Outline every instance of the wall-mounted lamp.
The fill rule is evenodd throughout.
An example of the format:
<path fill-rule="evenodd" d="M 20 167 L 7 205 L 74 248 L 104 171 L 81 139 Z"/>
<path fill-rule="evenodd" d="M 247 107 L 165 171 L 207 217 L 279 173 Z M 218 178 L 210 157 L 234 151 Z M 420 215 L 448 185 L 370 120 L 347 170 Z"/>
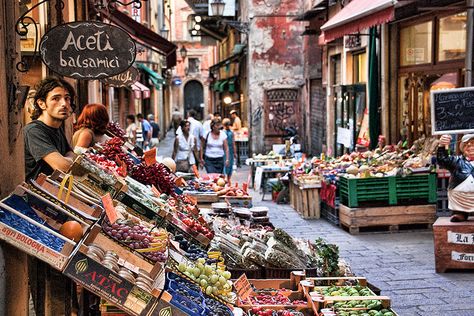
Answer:
<path fill-rule="evenodd" d="M 167 29 L 166 25 L 163 25 L 161 29 L 160 30 L 161 36 L 166 39 L 168 39 L 169 29 Z"/>
<path fill-rule="evenodd" d="M 187 57 L 187 48 L 186 50 L 185 46 L 182 46 L 181 50 L 180 48 L 180 55 L 183 60 Z"/>
<path fill-rule="evenodd" d="M 223 99 L 223 103 L 226 105 L 228 105 L 232 103 L 232 96 L 230 94 L 226 94 Z"/>
<path fill-rule="evenodd" d="M 220 17 L 222 17 L 224 13 L 225 6 L 225 2 L 222 0 L 214 0 L 211 4 L 210 2 L 212 15 Z"/>

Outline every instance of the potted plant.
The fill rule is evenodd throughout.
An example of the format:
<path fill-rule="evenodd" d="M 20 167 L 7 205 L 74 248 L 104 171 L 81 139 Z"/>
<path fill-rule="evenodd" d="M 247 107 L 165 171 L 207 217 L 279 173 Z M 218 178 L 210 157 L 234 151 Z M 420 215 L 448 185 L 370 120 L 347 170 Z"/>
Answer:
<path fill-rule="evenodd" d="M 272 201 L 276 202 L 279 194 L 284 188 L 284 187 L 283 183 L 279 180 L 273 184 L 272 185 Z"/>

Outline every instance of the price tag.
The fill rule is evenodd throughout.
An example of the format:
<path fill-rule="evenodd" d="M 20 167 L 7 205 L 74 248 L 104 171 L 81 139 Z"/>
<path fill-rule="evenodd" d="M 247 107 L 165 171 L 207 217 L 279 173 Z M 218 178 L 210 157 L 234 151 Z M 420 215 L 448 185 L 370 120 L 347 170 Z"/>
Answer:
<path fill-rule="evenodd" d="M 157 196 L 155 197 L 159 197 L 161 196 L 161 192 L 153 185 L 152 186 L 152 192 Z"/>
<path fill-rule="evenodd" d="M 118 173 L 120 176 L 125 178 L 127 175 L 127 166 L 121 159 L 117 158 L 118 162 L 118 167 L 119 165 L 118 172 Z"/>
<path fill-rule="evenodd" d="M 155 163 L 156 163 L 156 148 L 151 148 L 153 149 L 144 152 L 144 156 L 143 157 L 147 165 L 151 165 Z"/>
<path fill-rule="evenodd" d="M 242 275 L 242 276 L 237 279 L 234 283 L 234 286 L 236 290 L 238 297 L 242 300 L 246 300 L 250 297 L 249 296 L 253 294 L 253 290 L 250 283 L 247 278 L 245 274 Z"/>
<path fill-rule="evenodd" d="M 112 197 L 111 199 L 110 193 L 105 193 L 107 194 L 101 197 L 102 201 L 106 214 L 111 224 L 115 223 L 118 218 L 117 212 L 113 204 Z"/>

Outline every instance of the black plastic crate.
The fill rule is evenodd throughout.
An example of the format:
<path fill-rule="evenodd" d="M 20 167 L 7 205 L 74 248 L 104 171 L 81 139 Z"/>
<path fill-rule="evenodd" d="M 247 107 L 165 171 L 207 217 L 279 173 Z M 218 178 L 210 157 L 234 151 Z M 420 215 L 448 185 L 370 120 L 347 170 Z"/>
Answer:
<path fill-rule="evenodd" d="M 339 226 L 339 200 L 337 197 L 335 203 L 335 208 L 334 208 L 330 206 L 325 202 L 321 202 L 320 210 L 321 214 L 321 217 L 325 219 L 329 222 L 337 226 Z"/>

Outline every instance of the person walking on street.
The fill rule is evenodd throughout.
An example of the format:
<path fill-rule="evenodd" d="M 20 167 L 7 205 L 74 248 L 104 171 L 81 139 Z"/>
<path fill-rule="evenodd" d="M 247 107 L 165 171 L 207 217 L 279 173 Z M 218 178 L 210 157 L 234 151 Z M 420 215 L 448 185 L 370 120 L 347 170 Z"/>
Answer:
<path fill-rule="evenodd" d="M 190 134 L 190 122 L 186 121 L 181 121 L 180 125 L 182 133 L 176 136 L 175 139 L 172 157 L 176 162 L 176 170 L 181 172 L 190 173 L 192 165 L 196 164 L 196 158 L 199 157 L 196 146 L 196 139 L 194 135 Z"/>
<path fill-rule="evenodd" d="M 144 150 L 148 150 L 149 149 L 149 145 L 152 135 L 152 128 L 149 122 L 145 119 L 144 118 L 143 114 L 139 113 L 138 115 L 137 113 L 137 119 L 139 122 L 138 128 L 137 130 L 137 134 L 140 134 L 140 129 L 141 131 L 141 136 L 140 140 L 142 139 L 141 143 L 140 141 L 139 143 L 139 137 L 140 135 L 137 136 L 137 142 L 140 148 Z"/>
<path fill-rule="evenodd" d="M 235 131 L 239 131 L 242 127 L 241 119 L 238 117 L 237 112 L 236 110 L 234 110 L 230 111 L 230 112 L 232 120 L 232 130 Z"/>
<path fill-rule="evenodd" d="M 159 125 L 155 122 L 153 114 L 150 114 L 146 117 L 148 117 L 148 120 L 152 128 L 152 133 L 150 143 L 150 148 L 153 148 L 158 146 L 159 142 L 159 135 L 160 129 Z"/>
<path fill-rule="evenodd" d="M 72 138 L 72 146 L 76 154 L 80 154 L 96 143 L 101 143 L 111 138 L 105 134 L 109 120 L 109 116 L 106 107 L 102 104 L 87 104 L 83 109 L 76 124 L 76 130 Z"/>
<path fill-rule="evenodd" d="M 224 166 L 228 167 L 230 165 L 228 145 L 227 142 L 227 136 L 225 132 L 221 130 L 222 124 L 219 119 L 214 118 L 211 123 L 211 131 L 205 137 L 203 141 L 203 146 L 201 152 L 201 164 L 203 164 L 208 174 L 209 173 L 217 173 L 222 174 L 224 170 Z"/>
<path fill-rule="evenodd" d="M 188 113 L 188 117 L 187 121 L 189 121 L 190 125 L 190 132 L 196 139 L 196 146 L 198 151 L 200 151 L 201 147 L 201 141 L 203 137 L 204 133 L 203 131 L 203 127 L 202 123 L 195 119 L 196 114 L 196 110 L 190 110 Z M 176 135 L 177 134 L 178 135 L 182 133 L 181 128 L 178 128 Z"/>
<path fill-rule="evenodd" d="M 203 135 L 205 135 L 210 132 L 211 128 L 210 129 L 210 124 L 213 118 L 214 118 L 212 114 L 209 113 L 206 117 L 206 119 L 203 123 Z"/>
<path fill-rule="evenodd" d="M 234 158 L 237 159 L 237 153 L 236 146 L 234 138 L 234 134 L 231 129 L 231 123 L 230 119 L 226 118 L 222 121 L 224 127 L 224 131 L 227 137 L 227 138 L 228 151 L 229 155 L 225 157 L 229 160 L 229 165 L 224 167 L 224 173 L 227 177 L 227 181 L 230 183 L 231 178 L 233 170 L 234 162 Z"/>
<path fill-rule="evenodd" d="M 62 129 L 63 122 L 72 114 L 72 101 L 75 94 L 74 90 L 70 84 L 62 79 L 54 77 L 49 77 L 39 82 L 34 99 L 34 110 L 31 118 L 34 120 L 24 127 L 24 133 L 25 169 L 26 180 L 35 179 L 41 172 L 49 176 L 56 169 L 66 172 L 72 164 L 75 157 L 71 147 L 68 142 Z"/>
<path fill-rule="evenodd" d="M 170 129 L 173 128 L 175 133 L 176 133 L 179 127 L 180 122 L 183 118 L 182 113 L 175 107 L 173 112 L 172 113 Z"/>
<path fill-rule="evenodd" d="M 126 131 L 126 138 L 130 143 L 135 145 L 137 137 L 137 125 L 135 122 L 135 116 L 132 114 L 128 115 L 127 114 L 126 120 L 127 124 Z"/>

